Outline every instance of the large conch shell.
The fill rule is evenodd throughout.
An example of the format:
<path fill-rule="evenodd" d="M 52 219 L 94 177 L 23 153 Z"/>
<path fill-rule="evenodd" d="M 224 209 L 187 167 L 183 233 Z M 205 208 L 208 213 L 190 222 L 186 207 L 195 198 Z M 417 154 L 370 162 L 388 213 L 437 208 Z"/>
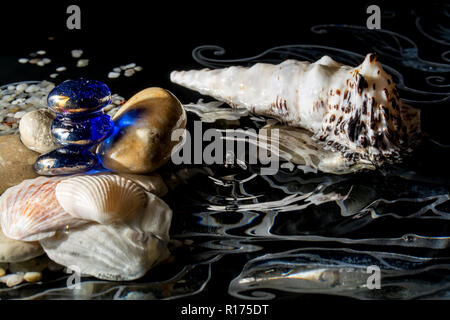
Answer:
<path fill-rule="evenodd" d="M 78 228 L 72 229 L 68 232 L 60 232 L 54 237 L 41 240 L 41 244 L 50 259 L 73 270 L 82 274 L 93 276 L 100 279 L 118 281 L 133 280 L 141 277 L 153 266 L 168 257 L 170 253 L 167 248 L 172 212 L 165 202 L 153 194 L 147 193 L 148 201 L 143 211 L 137 213 L 126 223 L 122 222 L 105 225 L 95 223 L 91 223 Z"/>
<path fill-rule="evenodd" d="M 81 175 L 72 177 L 60 182 L 57 186 L 55 192 L 56 198 L 63 209 L 74 217 L 87 220 L 95 221 L 102 224 L 108 224 L 117 221 L 125 221 L 143 207 L 147 201 L 147 197 L 144 189 L 140 186 L 127 178 L 113 174 L 100 174 L 98 175 Z"/>
<path fill-rule="evenodd" d="M 67 177 L 41 177 L 25 180 L 21 183 L 6 190 L 0 197 L 0 224 L 4 235 L 11 239 L 26 241 L 36 241 L 44 238 L 53 236 L 58 229 L 65 229 L 85 223 L 69 214 L 60 206 L 55 196 L 55 189 L 59 183 Z"/>
<path fill-rule="evenodd" d="M 404 153 L 411 151 L 417 142 L 420 135 L 420 115 L 418 111 L 401 102 L 393 80 L 384 70 L 374 54 L 368 54 L 362 64 L 354 68 L 337 62 L 326 55 L 314 63 L 291 60 L 287 60 L 277 65 L 258 63 L 249 68 L 237 66 L 222 69 L 210 70 L 173 71 L 170 76 L 173 82 L 225 102 L 234 107 L 244 107 L 255 113 L 273 117 L 286 124 L 306 129 L 314 133 L 314 138 L 324 143 L 324 148 L 341 151 L 347 159 L 357 161 L 360 157 L 378 165 L 388 162 L 399 161 Z"/>

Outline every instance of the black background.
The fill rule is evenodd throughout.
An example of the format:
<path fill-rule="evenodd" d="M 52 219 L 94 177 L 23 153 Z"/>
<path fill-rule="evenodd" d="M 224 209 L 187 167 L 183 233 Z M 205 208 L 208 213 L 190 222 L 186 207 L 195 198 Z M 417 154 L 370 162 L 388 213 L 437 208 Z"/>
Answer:
<path fill-rule="evenodd" d="M 146 87 L 157 86 L 169 89 L 183 102 L 190 102 L 197 98 L 195 93 L 170 83 L 169 75 L 172 70 L 202 67 L 192 58 L 192 50 L 201 45 L 217 45 L 227 50 L 224 58 L 239 58 L 253 56 L 275 46 L 295 44 L 323 45 L 348 50 L 364 55 L 371 51 L 371 43 L 362 44 L 351 37 L 337 37 L 332 34 L 318 34 L 311 31 L 311 27 L 321 24 L 339 24 L 365 27 L 369 16 L 366 12 L 368 5 L 377 4 L 382 10 L 381 28 L 408 35 L 420 46 L 419 55 L 424 60 L 441 61 L 442 48 L 437 49 L 436 44 L 417 32 L 412 36 L 411 30 L 416 30 L 414 12 L 433 19 L 436 13 L 430 2 L 412 3 L 389 1 L 252 1 L 248 0 L 208 1 L 79 1 L 14 1 L 2 2 L 0 10 L 1 41 L 0 68 L 0 85 L 18 81 L 46 79 L 58 83 L 66 79 L 82 76 L 103 81 L 115 92 L 127 98 Z M 441 138 L 441 142 L 448 143 L 450 135 L 435 130 L 447 126 L 448 116 L 433 117 L 436 109 L 422 108 L 422 121 L 424 130 Z M 145 70 L 130 78 L 108 79 L 107 74 L 115 67 L 133 62 L 143 66 Z M 27 64 L 19 64 L 16 60 L 40 49 L 46 50 L 53 63 L 43 67 Z M 81 30 L 69 30 L 66 26 L 66 20 L 71 15 L 65 12 L 70 4 L 78 4 L 81 9 Z M 89 68 L 76 68 L 76 59 L 71 58 L 70 51 L 79 48 L 84 50 L 83 58 L 90 58 Z M 423 79 L 419 72 L 405 74 L 408 84 L 420 89 Z M 61 64 L 69 69 L 53 80 L 48 77 Z M 396 64 L 385 57 L 381 57 L 383 63 Z M 437 111 L 441 114 L 448 112 L 442 108 Z"/>
<path fill-rule="evenodd" d="M 16 81 L 45 79 L 53 72 L 59 59 L 67 68 L 71 49 L 83 48 L 85 52 L 84 57 L 91 58 L 90 76 L 107 81 L 111 89 L 127 95 L 149 86 L 172 87 L 168 80 L 170 70 L 200 66 L 191 57 L 192 50 L 199 45 L 217 45 L 225 48 L 231 59 L 254 55 L 274 46 L 292 44 L 318 44 L 345 48 L 367 54 L 365 50 L 351 40 L 326 36 L 317 37 L 310 29 L 313 25 L 334 23 L 365 26 L 368 15 L 365 10 L 369 4 L 378 4 L 382 12 L 382 28 L 406 32 L 413 26 L 412 9 L 427 10 L 412 4 L 374 1 L 268 1 L 231 0 L 225 1 L 71 1 L 23 1 L 1 2 L 0 24 L 2 32 L 0 85 Z M 114 66 L 134 62 L 144 67 L 144 72 L 126 83 L 107 79 L 106 75 Z M 18 64 L 17 59 L 41 49 L 46 50 L 53 60 L 52 69 Z M 81 7 L 81 30 L 68 30 L 66 26 L 67 15 L 66 10 L 71 3 Z M 433 51 L 427 52 L 421 50 L 421 55 L 424 59 L 433 55 Z M 395 18 L 389 18 L 389 13 L 396 10 Z M 177 94 L 185 94 L 184 90 L 178 90 Z M 57 79 L 63 81 L 64 74 Z M 52 42 L 47 37 L 55 37 Z"/>
<path fill-rule="evenodd" d="M 187 69 L 200 67 L 191 57 L 192 49 L 200 45 L 210 44 L 225 47 L 230 58 L 236 58 L 254 55 L 274 46 L 290 44 L 315 44 L 342 47 L 364 54 L 366 50 L 350 40 L 325 36 L 319 38 L 309 30 L 313 25 L 334 23 L 365 26 L 368 15 L 365 10 L 369 4 L 378 4 L 384 14 L 395 11 L 396 17 L 382 19 L 382 28 L 395 30 L 406 35 L 414 23 L 411 10 L 427 11 L 427 4 L 400 3 L 373 1 L 336 2 L 313 1 L 153 1 L 72 1 L 16 1 L 1 4 L 0 13 L 1 38 L 0 67 L 0 85 L 17 81 L 47 79 L 58 63 L 71 68 L 70 72 L 60 75 L 57 82 L 76 73 L 89 72 L 89 77 L 107 82 L 111 89 L 127 98 L 144 87 L 161 86 L 175 92 L 182 102 L 191 100 L 191 93 L 170 83 L 168 74 L 175 69 Z M 114 67 L 134 61 L 144 67 L 144 71 L 129 79 L 107 79 L 106 75 Z M 41 49 L 46 50 L 54 62 L 51 67 L 41 67 L 17 64 L 17 59 Z M 81 30 L 68 30 L 66 26 L 67 8 L 71 4 L 78 4 L 81 9 Z M 89 70 L 74 68 L 75 60 L 70 58 L 70 50 L 80 48 L 85 51 L 84 57 L 91 59 Z M 424 59 L 434 60 L 438 54 L 431 45 L 421 47 L 420 56 Z M 448 139 L 445 126 L 438 126 L 439 122 L 448 123 L 448 117 L 437 117 L 427 130 L 443 128 L 442 141 Z M 372 305 L 368 309 L 373 311 L 376 306 Z M 318 307 L 315 303 L 307 302 L 313 306 Z M 47 37 L 55 37 L 51 42 Z M 413 39 L 419 42 L 425 39 Z"/>

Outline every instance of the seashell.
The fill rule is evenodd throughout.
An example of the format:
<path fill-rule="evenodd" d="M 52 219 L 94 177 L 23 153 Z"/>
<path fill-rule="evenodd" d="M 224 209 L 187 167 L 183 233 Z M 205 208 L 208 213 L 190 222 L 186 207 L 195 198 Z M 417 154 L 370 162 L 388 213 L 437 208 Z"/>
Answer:
<path fill-rule="evenodd" d="M 134 182 L 146 190 L 160 197 L 164 196 L 168 192 L 168 188 L 166 184 L 160 175 L 156 173 L 152 173 L 147 175 L 141 175 L 125 173 L 117 173 L 121 176 L 130 180 Z"/>
<path fill-rule="evenodd" d="M 127 222 L 128 226 L 137 230 L 141 230 L 147 234 L 151 234 L 157 238 L 161 239 L 164 242 L 168 242 L 170 238 L 169 236 L 169 232 L 172 216 L 172 212 L 168 205 L 164 201 L 154 194 L 146 192 L 147 196 L 147 202 L 142 211 L 136 214 Z"/>
<path fill-rule="evenodd" d="M 135 215 L 126 223 L 116 223 L 105 225 L 91 223 L 64 233 L 60 232 L 55 237 L 44 239 L 40 242 L 46 253 L 52 261 L 70 268 L 76 267 L 81 274 L 91 275 L 100 279 L 118 281 L 133 280 L 141 277 L 153 266 L 169 256 L 169 252 L 167 248 L 172 212 L 165 202 L 153 194 L 147 193 L 148 199 L 147 205 L 142 211 Z"/>
<path fill-rule="evenodd" d="M 44 238 L 53 236 L 58 229 L 67 228 L 79 225 L 85 222 L 75 218 L 66 212 L 59 204 L 55 195 L 55 189 L 59 183 L 67 177 L 38 177 L 34 179 L 25 180 L 21 183 L 6 190 L 0 197 L 0 225 L 5 236 L 12 239 L 26 241 L 36 241 Z"/>
<path fill-rule="evenodd" d="M 291 60 L 287 60 L 277 65 L 258 63 L 249 68 L 237 66 L 222 69 L 210 70 L 173 71 L 170 76 L 173 82 L 228 103 L 234 107 L 244 107 L 254 113 L 276 118 L 286 124 L 306 129 L 312 132 L 315 139 L 322 142 L 323 148 L 340 150 L 348 160 L 363 158 L 377 165 L 401 160 L 401 156 L 409 152 L 418 143 L 420 136 L 420 116 L 419 111 L 401 102 L 393 80 L 384 70 L 374 54 L 368 54 L 362 64 L 354 68 L 337 62 L 326 55 L 314 63 Z"/>
<path fill-rule="evenodd" d="M 59 183 L 55 190 L 56 197 L 63 209 L 74 217 L 98 222 L 102 224 L 108 224 L 118 220 L 126 220 L 140 209 L 145 206 L 147 199 L 144 189 L 129 179 L 113 174 L 99 174 L 97 175 L 81 175 L 69 178 Z"/>

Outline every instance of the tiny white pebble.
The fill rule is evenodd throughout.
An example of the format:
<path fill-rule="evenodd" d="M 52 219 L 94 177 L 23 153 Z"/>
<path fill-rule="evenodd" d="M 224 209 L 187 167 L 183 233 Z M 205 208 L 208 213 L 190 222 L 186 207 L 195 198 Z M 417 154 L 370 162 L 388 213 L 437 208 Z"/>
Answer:
<path fill-rule="evenodd" d="M 108 78 L 118 78 L 120 75 L 120 73 L 114 72 L 109 72 L 108 74 Z"/>
<path fill-rule="evenodd" d="M 280 167 L 284 169 L 288 169 L 289 171 L 293 171 L 295 169 L 295 165 L 293 163 L 289 162 L 281 164 L 281 166 Z"/>
<path fill-rule="evenodd" d="M 56 68 L 57 73 L 58 72 L 62 72 L 66 70 L 66 67 L 63 66 L 61 67 Z"/>
<path fill-rule="evenodd" d="M 136 65 L 135 63 L 132 63 L 125 65 L 125 69 L 131 69 L 137 66 Z"/>
<path fill-rule="evenodd" d="M 10 103 L 13 105 L 21 104 L 21 103 L 25 102 L 25 98 L 20 98 L 16 99 Z"/>
<path fill-rule="evenodd" d="M 83 50 L 79 49 L 75 49 L 71 51 L 71 54 L 73 58 L 78 58 L 82 56 L 83 52 Z"/>
<path fill-rule="evenodd" d="M 40 50 L 36 52 L 38 55 L 45 55 L 46 53 L 46 51 L 44 50 Z"/>
<path fill-rule="evenodd" d="M 52 60 L 48 58 L 44 58 L 41 60 L 45 63 L 43 64 L 49 64 L 51 61 Z"/>
<path fill-rule="evenodd" d="M 9 103 L 10 102 L 14 100 L 14 96 L 10 95 L 7 95 L 3 96 L 2 100 Z"/>
<path fill-rule="evenodd" d="M 89 64 L 89 60 L 87 59 L 81 59 L 77 61 L 77 67 L 85 67 Z"/>
<path fill-rule="evenodd" d="M 112 69 L 114 70 L 112 71 L 119 73 L 121 72 L 121 68 L 120 67 L 116 67 Z"/>
<path fill-rule="evenodd" d="M 56 73 L 52 73 L 54 74 L 50 74 L 50 78 L 55 78 L 59 75 Z"/>
<path fill-rule="evenodd" d="M 32 84 L 34 85 L 31 85 L 27 88 L 26 88 L 25 92 L 30 93 L 35 92 L 39 90 L 39 86 Z"/>
<path fill-rule="evenodd" d="M 43 60 L 41 60 L 37 62 L 37 65 L 42 67 L 43 65 L 44 67 L 45 63 Z"/>
<path fill-rule="evenodd" d="M 134 75 L 135 73 L 136 72 L 132 69 L 128 69 L 126 70 L 125 70 L 124 74 L 126 77 L 130 77 Z"/>
<path fill-rule="evenodd" d="M 20 119 L 21 118 L 28 112 L 24 111 L 20 111 L 16 113 L 15 112 L 14 118 Z"/>
<path fill-rule="evenodd" d="M 28 63 L 32 64 L 36 64 L 42 60 L 35 58 L 28 61 L 30 62 Z"/>
<path fill-rule="evenodd" d="M 26 64 L 29 60 L 30 59 L 25 58 L 21 58 L 17 61 L 22 64 Z"/>
<path fill-rule="evenodd" d="M 42 275 L 41 272 L 28 272 L 22 277 L 28 282 L 36 282 L 41 280 L 42 279 Z"/>
<path fill-rule="evenodd" d="M 1 282 L 5 283 L 8 287 L 12 287 L 17 285 L 23 282 L 23 275 L 17 274 L 9 274 L 2 277 L 0 277 L 0 282 Z"/>
<path fill-rule="evenodd" d="M 25 90 L 28 86 L 29 85 L 23 83 L 18 85 L 17 84 L 16 91 L 20 92 L 25 91 Z"/>
<path fill-rule="evenodd" d="M 136 66 L 134 69 L 135 71 L 139 71 L 138 72 L 143 70 L 144 69 L 140 66 Z"/>

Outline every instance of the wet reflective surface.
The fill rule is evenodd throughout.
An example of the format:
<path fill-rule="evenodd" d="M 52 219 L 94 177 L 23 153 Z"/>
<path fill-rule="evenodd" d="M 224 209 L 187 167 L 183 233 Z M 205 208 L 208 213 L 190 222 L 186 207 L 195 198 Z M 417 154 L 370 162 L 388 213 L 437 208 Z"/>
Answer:
<path fill-rule="evenodd" d="M 79 290 L 67 289 L 67 274 L 46 272 L 42 282 L 35 284 L 23 284 L 16 288 L 0 288 L 0 299 L 178 299 L 188 296 L 203 299 L 230 297 L 241 299 L 281 299 L 322 294 L 360 299 L 450 299 L 450 176 L 447 169 L 450 150 L 448 129 L 440 118 L 450 101 L 448 33 L 442 31 L 442 21 L 448 21 L 449 15 L 432 21 L 415 12 L 417 32 L 434 43 L 440 58 L 432 61 L 421 57 L 413 37 L 386 30 L 367 32 L 365 28 L 354 26 L 320 25 L 311 29 L 319 37 L 350 37 L 362 48 L 357 52 L 338 47 L 304 44 L 276 47 L 248 58 L 228 59 L 224 48 L 207 46 L 195 49 L 193 55 L 199 66 L 220 67 L 237 64 L 250 64 L 258 61 L 279 62 L 287 58 L 313 61 L 326 54 L 339 61 L 352 65 L 358 64 L 366 52 L 373 50 L 377 52 L 386 71 L 392 75 L 398 86 L 400 97 L 409 104 L 421 110 L 424 139 L 412 157 L 397 165 L 342 175 L 311 172 L 284 161 L 276 175 L 261 175 L 259 166 L 230 160 L 226 165 L 166 165 L 160 170 L 172 190 L 164 199 L 174 211 L 171 232 L 172 259 L 150 271 L 145 277 L 137 281 L 114 283 L 84 277 Z M 214 121 L 214 114 L 202 115 L 202 109 L 188 113 L 188 129 L 192 131 L 194 120 L 205 119 L 203 129 L 262 128 L 267 120 L 244 112 L 220 110 L 220 119 Z M 380 272 L 380 289 L 374 289 L 369 285 L 372 266 L 378 267 Z M 447 7 L 435 9 L 442 14 L 449 11 Z"/>

